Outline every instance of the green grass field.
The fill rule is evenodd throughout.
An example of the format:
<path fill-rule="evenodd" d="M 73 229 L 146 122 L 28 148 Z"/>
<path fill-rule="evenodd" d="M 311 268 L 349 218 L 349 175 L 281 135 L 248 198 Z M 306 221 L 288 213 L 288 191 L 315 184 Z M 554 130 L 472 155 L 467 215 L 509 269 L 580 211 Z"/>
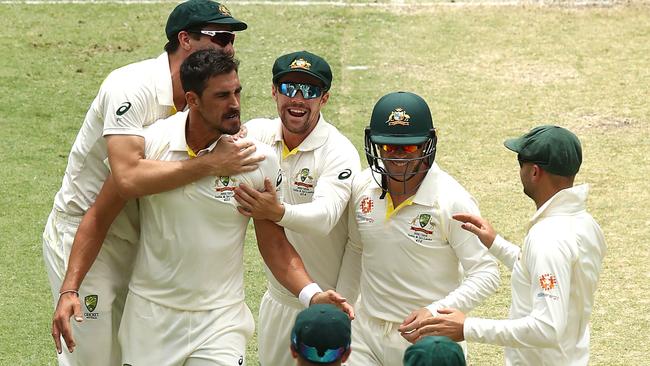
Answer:
<path fill-rule="evenodd" d="M 274 115 L 275 107 L 270 96 L 271 63 L 278 55 L 303 48 L 322 55 L 331 63 L 335 76 L 330 101 L 323 113 L 362 150 L 362 132 L 376 99 L 389 91 L 406 90 L 420 94 L 429 102 L 439 133 L 438 162 L 477 197 L 483 213 L 505 237 L 520 243 L 535 205 L 521 193 L 515 156 L 502 147 L 502 141 L 543 123 L 563 124 L 582 138 L 585 159 L 577 181 L 592 184 L 589 208 L 604 230 L 609 247 L 592 317 L 591 360 L 593 365 L 650 365 L 647 354 L 650 344 L 650 256 L 649 249 L 650 215 L 644 205 L 650 202 L 650 106 L 648 102 L 650 79 L 650 6 L 625 4 L 617 7 L 460 6 L 356 7 L 248 5 L 228 3 L 235 16 L 248 22 L 250 29 L 238 36 L 236 44 L 243 86 L 242 119 Z M 41 234 L 55 194 L 59 187 L 69 151 L 87 109 L 104 77 L 114 68 L 141 59 L 157 56 L 165 43 L 163 27 L 174 3 L 133 5 L 103 4 L 31 5 L 0 5 L 0 101 L 0 168 L 0 365 L 54 365 L 55 353 L 49 332 L 53 303 L 41 255 Z M 246 265 L 247 301 L 255 314 L 265 285 L 253 235 L 248 235 Z M 502 286 L 496 295 L 473 312 L 473 316 L 506 317 L 510 299 L 509 273 L 502 271 Z M 470 344 L 471 365 L 496 365 L 504 363 L 500 347 Z M 256 343 L 249 343 L 248 364 L 257 365 Z"/>

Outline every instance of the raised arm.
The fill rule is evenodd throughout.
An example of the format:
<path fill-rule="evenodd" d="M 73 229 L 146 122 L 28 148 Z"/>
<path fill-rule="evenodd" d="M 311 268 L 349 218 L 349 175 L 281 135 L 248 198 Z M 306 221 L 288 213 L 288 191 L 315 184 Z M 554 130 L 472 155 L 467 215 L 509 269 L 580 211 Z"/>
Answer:
<path fill-rule="evenodd" d="M 144 150 L 145 142 L 142 136 L 120 134 L 107 136 L 109 162 L 115 179 L 116 186 L 120 195 L 127 199 L 163 192 L 183 186 L 206 176 L 228 176 L 255 170 L 258 162 L 264 159 L 262 155 L 254 154 L 256 147 L 249 139 L 234 140 L 231 136 L 224 136 L 213 150 L 209 153 L 194 159 L 179 161 L 161 161 L 145 159 Z"/>
<path fill-rule="evenodd" d="M 84 319 L 81 314 L 81 306 L 78 294 L 79 287 L 96 258 L 111 225 L 126 203 L 119 195 L 113 178 L 109 176 L 105 182 L 94 204 L 85 214 L 77 230 L 72 247 L 67 269 L 60 291 L 60 295 L 53 318 L 52 327 L 52 332 L 57 352 L 61 353 L 61 338 L 62 336 L 70 352 L 74 351 L 75 343 L 70 325 L 70 318 L 74 315 L 76 321 L 80 322 Z"/>

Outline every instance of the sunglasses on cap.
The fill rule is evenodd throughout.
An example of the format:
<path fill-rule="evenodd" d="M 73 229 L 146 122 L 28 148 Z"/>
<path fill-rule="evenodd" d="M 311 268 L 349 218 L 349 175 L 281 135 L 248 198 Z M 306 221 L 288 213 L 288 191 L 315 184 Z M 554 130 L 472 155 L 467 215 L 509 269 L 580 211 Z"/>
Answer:
<path fill-rule="evenodd" d="M 228 31 L 206 30 L 188 30 L 189 33 L 199 34 L 209 36 L 212 43 L 214 43 L 222 47 L 226 47 L 229 43 L 234 45 L 235 37 L 235 33 Z"/>
<path fill-rule="evenodd" d="M 301 91 L 303 98 L 307 100 L 316 98 L 322 95 L 322 91 L 321 87 L 315 85 L 309 84 L 298 83 L 288 82 L 281 82 L 278 86 L 278 90 L 281 94 L 286 96 L 292 98 L 296 96 L 298 91 Z"/>
<path fill-rule="evenodd" d="M 420 147 L 420 145 L 398 145 L 386 144 L 382 144 L 381 147 L 385 152 L 389 152 L 390 153 L 400 150 L 404 151 L 406 153 L 413 153 L 417 151 Z"/>
<path fill-rule="evenodd" d="M 332 363 L 342 358 L 343 354 L 347 351 L 347 347 L 340 347 L 336 349 L 328 349 L 320 356 L 317 348 L 305 345 L 306 344 L 301 343 L 297 345 L 295 339 L 292 342 L 298 353 L 302 355 L 308 361 L 327 364 L 328 363 Z"/>

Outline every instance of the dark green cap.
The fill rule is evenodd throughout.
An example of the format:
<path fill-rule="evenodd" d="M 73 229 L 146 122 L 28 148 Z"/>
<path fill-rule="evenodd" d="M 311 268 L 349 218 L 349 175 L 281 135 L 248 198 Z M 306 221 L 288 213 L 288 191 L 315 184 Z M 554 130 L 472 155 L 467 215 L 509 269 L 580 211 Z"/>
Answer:
<path fill-rule="evenodd" d="M 465 366 L 466 362 L 462 348 L 458 344 L 447 337 L 439 336 L 426 336 L 416 343 L 408 347 L 405 352 L 403 360 L 404 366 Z"/>
<path fill-rule="evenodd" d="M 302 357 L 311 362 L 318 363 L 330 363 L 339 360 L 350 347 L 351 337 L 351 322 L 348 315 L 333 305 L 329 304 L 315 304 L 306 309 L 301 311 L 297 316 L 291 335 L 291 343 L 294 348 Z"/>
<path fill-rule="evenodd" d="M 233 31 L 241 31 L 247 29 L 247 24 L 232 17 L 230 12 L 227 7 L 217 2 L 209 0 L 189 0 L 178 5 L 171 13 L 168 19 L 165 30 L 168 40 L 174 39 L 180 31 L 191 29 L 206 24 L 218 24 L 229 25 Z"/>
<path fill-rule="evenodd" d="M 332 72 L 329 64 L 321 57 L 312 53 L 303 50 L 281 56 L 275 61 L 272 69 L 273 79 L 273 83 L 276 84 L 283 75 L 294 72 L 300 72 L 308 74 L 320 80 L 324 85 L 324 90 L 326 91 L 330 89 L 332 80 Z"/>
<path fill-rule="evenodd" d="M 375 105 L 372 114 L 370 124 L 370 140 L 376 144 L 417 145 L 424 143 L 432 136 L 430 130 L 434 128 L 430 110 L 426 102 L 419 96 L 413 93 L 400 91 L 388 94 L 379 99 Z"/>
<path fill-rule="evenodd" d="M 509 149 L 518 153 L 518 160 L 525 162 L 531 162 L 536 164 L 546 171 L 553 174 L 563 176 L 574 176 L 579 170 L 582 160 L 582 154 L 581 143 L 575 134 L 564 128 L 551 125 L 544 125 L 533 128 L 531 131 L 520 137 L 506 140 L 503 144 Z"/>

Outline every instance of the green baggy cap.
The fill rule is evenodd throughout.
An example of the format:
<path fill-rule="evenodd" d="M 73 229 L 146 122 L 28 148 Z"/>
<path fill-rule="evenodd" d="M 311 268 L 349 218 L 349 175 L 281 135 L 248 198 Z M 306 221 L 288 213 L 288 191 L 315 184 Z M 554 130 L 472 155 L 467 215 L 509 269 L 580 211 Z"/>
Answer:
<path fill-rule="evenodd" d="M 378 144 L 411 145 L 420 145 L 427 141 L 431 135 L 430 130 L 434 128 L 430 110 L 425 100 L 414 93 L 398 91 L 400 92 L 389 93 L 378 100 L 373 109 L 370 124 L 370 139 L 373 143 Z"/>
<path fill-rule="evenodd" d="M 168 19 L 165 30 L 168 40 L 174 39 L 180 31 L 191 29 L 206 24 L 218 24 L 229 25 L 233 31 L 241 31 L 247 29 L 247 24 L 232 17 L 231 13 L 226 6 L 217 2 L 209 0 L 189 0 L 178 5 L 171 13 Z"/>
<path fill-rule="evenodd" d="M 531 162 L 536 164 L 546 171 L 553 174 L 561 176 L 574 176 L 579 170 L 582 160 L 582 154 L 581 143 L 575 134 L 564 128 L 552 125 L 542 125 L 534 128 L 529 132 L 519 138 L 507 139 L 504 143 L 505 147 L 513 151 L 518 153 L 518 159 L 523 162 Z"/>
<path fill-rule="evenodd" d="M 283 75 L 294 72 L 300 72 L 308 74 L 316 78 L 322 82 L 326 92 L 330 89 L 332 81 L 332 72 L 329 64 L 321 57 L 304 50 L 280 56 L 274 63 L 272 70 L 273 78 L 273 83 L 276 84 Z"/>
<path fill-rule="evenodd" d="M 316 363 L 330 363 L 340 359 L 350 346 L 351 340 L 351 322 L 348 315 L 333 305 L 329 304 L 315 304 L 306 309 L 301 311 L 297 316 L 291 335 L 291 342 L 294 348 L 302 357 L 311 362 Z"/>
<path fill-rule="evenodd" d="M 404 366 L 465 366 L 466 362 L 462 348 L 458 344 L 447 337 L 439 336 L 426 336 L 406 349 L 403 360 Z"/>

